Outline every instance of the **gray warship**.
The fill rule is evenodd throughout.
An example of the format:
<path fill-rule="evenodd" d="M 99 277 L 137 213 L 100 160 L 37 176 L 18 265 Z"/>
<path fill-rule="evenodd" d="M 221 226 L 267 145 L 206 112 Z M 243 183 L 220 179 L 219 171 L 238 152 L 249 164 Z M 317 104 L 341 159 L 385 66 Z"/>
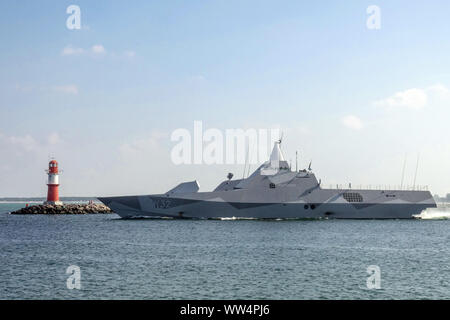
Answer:
<path fill-rule="evenodd" d="M 324 218 L 347 219 L 411 219 L 426 209 L 437 207 L 430 191 L 404 190 L 382 190 L 342 188 L 332 189 L 323 188 L 312 171 L 310 165 L 308 169 L 292 171 L 288 163 L 284 158 L 280 148 L 281 140 L 275 142 L 270 158 L 246 178 L 232 180 L 232 173 L 211 192 L 199 192 L 199 185 L 197 181 L 185 182 L 163 194 L 130 196 L 104 197 L 97 198 L 123 218 L 141 218 L 146 217 L 208 219 L 319 219 Z"/>

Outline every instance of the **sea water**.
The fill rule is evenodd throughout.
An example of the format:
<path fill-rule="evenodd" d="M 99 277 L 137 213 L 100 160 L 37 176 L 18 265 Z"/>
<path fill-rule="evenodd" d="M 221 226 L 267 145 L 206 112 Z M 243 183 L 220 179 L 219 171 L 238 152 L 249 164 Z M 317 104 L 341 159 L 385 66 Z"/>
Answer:
<path fill-rule="evenodd" d="M 305 220 L 283 221 L 237 220 L 174 220 L 162 219 L 122 220 L 116 214 L 99 215 L 19 216 L 6 213 L 22 207 L 25 203 L 0 203 L 0 299 L 450 299 L 450 223 L 448 211 L 444 209 L 431 212 L 422 220 Z M 70 266 L 79 267 L 79 289 L 69 289 L 67 283 L 73 275 Z M 370 284 L 375 276 L 380 280 L 378 288 Z M 375 275 L 371 266 L 378 266 L 380 273 Z"/>

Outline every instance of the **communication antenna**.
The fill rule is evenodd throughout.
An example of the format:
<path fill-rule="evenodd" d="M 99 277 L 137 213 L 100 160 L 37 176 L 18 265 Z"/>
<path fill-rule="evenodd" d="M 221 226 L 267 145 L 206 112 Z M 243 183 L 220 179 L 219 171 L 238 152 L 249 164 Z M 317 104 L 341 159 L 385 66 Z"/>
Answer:
<path fill-rule="evenodd" d="M 308 171 L 309 171 L 313 170 L 311 169 L 312 161 L 313 160 L 311 160 L 308 167 Z"/>
<path fill-rule="evenodd" d="M 400 189 L 402 189 L 404 180 L 404 176 L 406 164 L 407 157 L 407 153 L 405 153 L 405 156 L 403 166 L 402 175 Z"/>
<path fill-rule="evenodd" d="M 295 154 L 296 158 L 296 172 L 298 172 L 298 152 L 297 150 Z"/>
<path fill-rule="evenodd" d="M 247 144 L 246 157 L 244 167 L 243 176 L 243 180 L 245 177 L 245 175 L 248 161 L 249 145 L 249 141 Z"/>
<path fill-rule="evenodd" d="M 248 178 L 250 171 L 251 161 L 249 161 L 253 158 L 251 158 L 252 154 L 249 153 L 249 159 L 248 163 L 247 176 Z"/>
<path fill-rule="evenodd" d="M 416 181 L 416 180 L 418 169 L 420 154 L 419 152 L 417 156 L 416 168 L 415 172 L 413 185 L 413 189 L 415 189 Z"/>

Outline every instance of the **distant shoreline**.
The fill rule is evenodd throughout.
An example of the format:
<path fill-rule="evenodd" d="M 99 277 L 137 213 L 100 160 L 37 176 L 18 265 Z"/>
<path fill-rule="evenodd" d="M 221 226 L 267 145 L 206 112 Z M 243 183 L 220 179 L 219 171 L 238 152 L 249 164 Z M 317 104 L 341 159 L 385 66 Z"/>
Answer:
<path fill-rule="evenodd" d="M 46 197 L 3 197 L 5 198 L 0 198 L 0 202 L 41 202 L 46 201 Z M 82 201 L 97 200 L 97 198 L 95 197 L 61 197 L 60 200 L 64 202 L 65 201 Z"/>

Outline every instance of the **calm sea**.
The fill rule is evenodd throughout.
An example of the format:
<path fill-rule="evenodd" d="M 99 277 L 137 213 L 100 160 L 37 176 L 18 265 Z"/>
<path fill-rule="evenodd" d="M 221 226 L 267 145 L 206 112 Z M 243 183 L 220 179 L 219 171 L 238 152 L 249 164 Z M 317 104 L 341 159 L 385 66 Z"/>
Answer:
<path fill-rule="evenodd" d="M 0 202 L 0 299 L 315 299 L 450 299 L 450 220 L 440 219 L 402 221 L 393 220 L 241 221 L 180 220 L 121 220 L 115 215 L 53 216 L 15 216 L 5 213 L 25 205 Z M 381 289 L 368 289 L 367 284 L 367 267 L 376 264 L 380 269 Z M 68 290 L 66 269 L 72 265 L 79 266 L 81 289 Z"/>

